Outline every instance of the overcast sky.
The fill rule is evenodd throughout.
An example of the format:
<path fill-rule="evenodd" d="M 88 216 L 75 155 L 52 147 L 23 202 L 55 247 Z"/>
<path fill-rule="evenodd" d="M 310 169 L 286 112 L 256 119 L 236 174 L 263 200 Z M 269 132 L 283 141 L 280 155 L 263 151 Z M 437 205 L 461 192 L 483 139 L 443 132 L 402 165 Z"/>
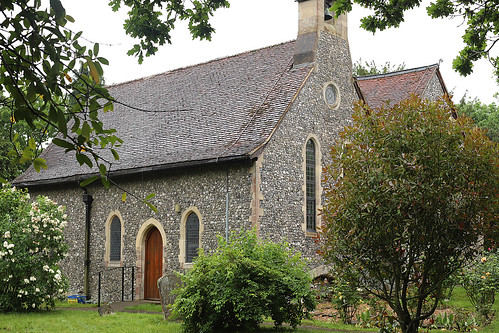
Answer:
<path fill-rule="evenodd" d="M 211 42 L 203 41 L 192 41 L 185 23 L 178 24 L 173 34 L 173 44 L 162 47 L 154 57 L 146 58 L 141 66 L 135 58 L 126 55 L 126 51 L 134 44 L 134 40 L 126 36 L 122 27 L 126 14 L 126 9 L 115 14 L 107 4 L 108 0 L 89 0 L 81 1 L 67 0 L 62 2 L 67 12 L 75 18 L 76 23 L 70 27 L 76 31 L 83 30 L 83 36 L 89 40 L 100 43 L 100 55 L 110 60 L 110 66 L 104 66 L 104 74 L 107 84 L 119 83 L 195 64 L 230 55 L 295 39 L 297 34 L 297 3 L 293 0 L 229 0 L 231 7 L 227 9 L 218 9 L 212 21 L 216 31 Z M 451 20 L 447 19 L 433 20 L 427 17 L 424 6 L 407 13 L 405 22 L 398 28 L 393 28 L 373 35 L 359 28 L 360 18 L 368 12 L 356 6 L 348 16 L 349 26 L 349 41 L 353 62 L 361 58 L 366 61 L 373 60 L 380 65 L 387 61 L 393 64 L 405 63 L 406 68 L 414 68 L 441 62 L 440 68 L 448 90 L 454 92 L 454 101 L 458 102 L 467 90 L 470 97 L 477 97 L 485 103 L 498 102 L 493 96 L 499 89 L 492 76 L 492 66 L 485 60 L 475 65 L 473 74 L 465 78 L 461 77 L 452 70 L 452 61 L 462 46 L 461 38 L 464 27 L 459 19 Z M 499 46 L 495 46 L 494 54 L 499 54 Z"/>

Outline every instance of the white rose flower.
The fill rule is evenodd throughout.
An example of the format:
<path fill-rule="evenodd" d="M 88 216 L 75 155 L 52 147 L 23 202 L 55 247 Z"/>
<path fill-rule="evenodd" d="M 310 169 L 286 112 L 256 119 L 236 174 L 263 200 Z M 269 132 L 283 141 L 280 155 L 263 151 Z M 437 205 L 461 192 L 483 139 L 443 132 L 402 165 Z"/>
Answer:
<path fill-rule="evenodd" d="M 37 288 L 34 290 L 38 293 L 41 291 L 39 290 L 41 289 Z"/>
<path fill-rule="evenodd" d="M 11 236 L 11 235 L 10 231 L 6 231 L 4 234 L 4 238 L 10 238 Z"/>
<path fill-rule="evenodd" d="M 29 280 L 25 278 L 24 281 L 25 283 L 29 283 L 30 281 Z"/>
<path fill-rule="evenodd" d="M 36 281 L 36 277 L 32 276 L 30 277 L 30 281 Z"/>

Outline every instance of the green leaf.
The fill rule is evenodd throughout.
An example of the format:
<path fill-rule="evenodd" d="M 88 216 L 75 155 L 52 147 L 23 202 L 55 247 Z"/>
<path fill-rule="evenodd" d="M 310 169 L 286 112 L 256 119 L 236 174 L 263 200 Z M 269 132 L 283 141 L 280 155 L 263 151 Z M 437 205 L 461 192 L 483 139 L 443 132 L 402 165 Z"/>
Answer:
<path fill-rule="evenodd" d="M 78 40 L 82 34 L 83 32 L 81 31 L 77 33 L 76 33 L 74 37 L 73 38 L 74 41 Z M 76 48 L 76 45 L 75 46 Z"/>
<path fill-rule="evenodd" d="M 151 203 L 147 201 L 144 201 L 145 204 L 149 206 L 149 208 L 155 212 L 156 213 L 158 213 L 158 211 L 156 207 Z"/>
<path fill-rule="evenodd" d="M 60 19 L 64 17 L 65 15 L 65 10 L 60 1 L 61 0 L 50 0 L 50 5 L 51 7 L 54 11 L 56 18 L 56 19 Z"/>
<path fill-rule="evenodd" d="M 2 177 L 0 177 L 0 183 L 3 184 L 7 184 L 8 183 L 7 180 Z"/>
<path fill-rule="evenodd" d="M 97 60 L 101 63 L 105 65 L 109 65 L 109 61 L 105 58 L 101 57 L 98 57 Z"/>
<path fill-rule="evenodd" d="M 45 160 L 41 158 L 35 158 L 33 162 L 33 167 L 35 168 L 36 172 L 40 172 L 40 168 L 47 169 L 47 165 Z"/>
<path fill-rule="evenodd" d="M 114 107 L 113 103 L 110 101 L 109 101 L 104 105 L 103 110 L 104 113 L 111 111 L 113 111 Z"/>
<path fill-rule="evenodd" d="M 91 132 L 91 128 L 89 124 L 86 122 L 85 121 L 82 125 L 81 130 L 81 135 L 87 139 L 87 141 L 90 137 Z"/>
<path fill-rule="evenodd" d="M 111 151 L 115 160 L 119 160 L 119 156 L 118 152 L 114 149 L 111 149 Z"/>
<path fill-rule="evenodd" d="M 67 121 L 65 117 L 64 113 L 62 110 L 56 110 L 58 118 L 57 122 L 59 131 L 64 135 L 62 136 L 66 137 L 67 135 Z"/>
<path fill-rule="evenodd" d="M 122 195 L 122 201 L 125 202 L 127 197 L 127 193 L 125 191 Z"/>
<path fill-rule="evenodd" d="M 103 185 L 105 188 L 109 188 L 111 184 L 109 180 L 105 177 L 101 177 L 101 181 Z"/>
<path fill-rule="evenodd" d="M 88 67 L 89 67 L 91 77 L 95 83 L 100 84 L 100 79 L 99 74 L 97 68 L 95 64 L 91 59 L 90 57 L 86 57 Z"/>
<path fill-rule="evenodd" d="M 151 199 L 155 197 L 157 195 L 155 193 L 151 193 L 146 197 L 145 201 L 146 199 L 146 201 Z"/>
<path fill-rule="evenodd" d="M 69 142 L 58 138 L 54 138 L 52 141 L 52 143 L 60 147 L 65 148 L 66 148 L 66 152 L 70 151 L 71 150 L 75 150 L 75 148 L 73 144 Z"/>
<path fill-rule="evenodd" d="M 84 187 L 88 185 L 96 180 L 100 178 L 100 176 L 98 175 L 94 175 L 96 176 L 93 176 L 89 178 L 88 178 L 82 182 L 80 183 L 80 187 Z"/>
<path fill-rule="evenodd" d="M 30 139 L 29 137 L 28 145 L 30 149 L 35 150 L 36 148 L 36 143 L 33 137 L 31 137 Z"/>
<path fill-rule="evenodd" d="M 89 158 L 89 157 L 84 154 L 80 153 L 77 153 L 76 156 L 76 158 L 80 165 L 86 164 L 87 166 L 91 168 L 93 167 L 93 163 L 92 162 Z"/>
<path fill-rule="evenodd" d="M 94 56 L 97 57 L 97 56 L 99 52 L 99 43 L 95 43 L 93 49 Z"/>
<path fill-rule="evenodd" d="M 33 152 L 29 147 L 25 147 L 23 150 L 22 156 L 20 160 L 20 163 L 23 163 L 29 161 L 33 158 Z"/>
<path fill-rule="evenodd" d="M 107 168 L 102 162 L 99 166 L 99 171 L 102 176 L 105 176 L 107 172 Z"/>

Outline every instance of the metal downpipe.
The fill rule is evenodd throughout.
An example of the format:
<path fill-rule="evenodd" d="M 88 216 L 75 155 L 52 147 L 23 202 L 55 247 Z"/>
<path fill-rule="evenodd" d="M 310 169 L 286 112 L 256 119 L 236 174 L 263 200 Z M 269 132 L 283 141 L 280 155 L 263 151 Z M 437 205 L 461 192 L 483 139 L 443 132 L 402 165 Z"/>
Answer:
<path fill-rule="evenodd" d="M 87 192 L 86 188 L 83 188 L 84 192 L 83 197 L 83 201 L 86 207 L 85 218 L 85 246 L 84 269 L 84 295 L 90 300 L 89 287 L 90 251 L 90 234 L 91 210 L 93 199 L 93 197 Z"/>

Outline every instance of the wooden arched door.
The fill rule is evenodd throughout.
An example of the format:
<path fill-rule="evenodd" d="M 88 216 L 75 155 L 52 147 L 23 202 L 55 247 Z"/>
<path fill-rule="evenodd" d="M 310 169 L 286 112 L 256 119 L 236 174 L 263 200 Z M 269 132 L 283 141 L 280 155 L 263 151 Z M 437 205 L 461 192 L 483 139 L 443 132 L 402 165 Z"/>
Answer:
<path fill-rule="evenodd" d="M 161 235 L 157 228 L 153 227 L 149 232 L 146 238 L 145 247 L 145 263 L 144 297 L 146 299 L 159 299 L 160 297 L 157 285 L 157 281 L 162 275 L 162 265 L 163 243 Z"/>

